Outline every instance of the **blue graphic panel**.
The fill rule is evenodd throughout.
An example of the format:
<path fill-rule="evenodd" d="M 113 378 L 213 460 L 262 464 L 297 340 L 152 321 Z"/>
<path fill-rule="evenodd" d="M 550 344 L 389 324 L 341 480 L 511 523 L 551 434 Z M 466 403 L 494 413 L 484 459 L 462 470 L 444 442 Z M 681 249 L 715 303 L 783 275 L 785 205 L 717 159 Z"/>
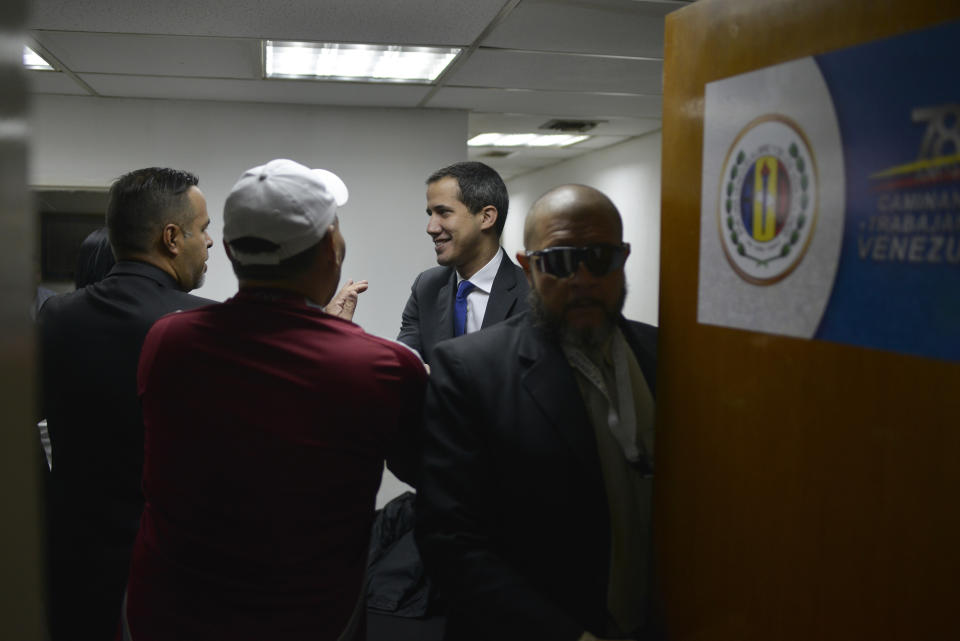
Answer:
<path fill-rule="evenodd" d="M 960 361 L 960 86 L 958 82 L 956 44 L 960 37 L 960 23 L 949 24 L 815 57 L 831 94 L 841 131 L 846 179 L 845 225 L 840 260 L 831 296 L 815 337 L 828 340 L 925 356 Z"/>

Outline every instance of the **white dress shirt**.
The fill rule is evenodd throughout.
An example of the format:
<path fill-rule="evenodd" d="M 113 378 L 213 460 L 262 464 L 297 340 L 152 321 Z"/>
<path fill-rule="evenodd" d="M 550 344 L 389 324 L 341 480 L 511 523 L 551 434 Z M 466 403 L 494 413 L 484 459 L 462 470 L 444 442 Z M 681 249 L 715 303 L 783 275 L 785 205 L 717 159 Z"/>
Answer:
<path fill-rule="evenodd" d="M 475 287 L 467 296 L 467 307 L 465 329 L 465 333 L 470 333 L 479 330 L 482 324 L 493 283 L 503 258 L 503 251 L 498 249 L 494 257 L 476 273 L 468 279 Z M 464 279 L 457 273 L 457 286 Z"/>

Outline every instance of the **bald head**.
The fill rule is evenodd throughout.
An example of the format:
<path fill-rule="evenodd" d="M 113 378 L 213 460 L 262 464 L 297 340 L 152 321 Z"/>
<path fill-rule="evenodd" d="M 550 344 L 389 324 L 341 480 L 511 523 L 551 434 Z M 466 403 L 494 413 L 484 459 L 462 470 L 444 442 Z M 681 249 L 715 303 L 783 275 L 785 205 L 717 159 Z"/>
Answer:
<path fill-rule="evenodd" d="M 531 286 L 530 303 L 533 322 L 565 342 L 585 347 L 603 345 L 615 329 L 625 298 L 624 264 L 629 252 L 629 245 L 623 242 L 622 222 L 616 206 L 601 191 L 582 185 L 563 185 L 546 193 L 535 202 L 526 219 L 524 234 L 525 252 L 518 252 L 517 259 L 523 268 Z"/>
<path fill-rule="evenodd" d="M 541 249 L 549 236 L 557 232 L 596 227 L 615 229 L 618 239 L 622 238 L 622 222 L 618 210 L 608 197 L 598 190 L 588 186 L 572 184 L 560 186 L 549 191 L 539 198 L 532 206 L 526 218 L 524 230 L 524 244 L 527 250 Z"/>

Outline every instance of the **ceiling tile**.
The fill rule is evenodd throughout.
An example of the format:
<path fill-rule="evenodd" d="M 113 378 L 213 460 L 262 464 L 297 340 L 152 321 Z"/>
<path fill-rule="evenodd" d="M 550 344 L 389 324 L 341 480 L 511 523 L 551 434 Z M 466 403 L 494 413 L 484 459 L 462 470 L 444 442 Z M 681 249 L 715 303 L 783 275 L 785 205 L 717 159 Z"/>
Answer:
<path fill-rule="evenodd" d="M 595 136 L 588 140 L 571 146 L 558 148 L 550 147 L 515 147 L 511 148 L 495 147 L 469 147 L 469 154 L 471 158 L 482 158 L 486 157 L 495 158 L 501 157 L 511 159 L 518 163 L 530 166 L 545 161 L 571 158 L 627 140 L 630 136 Z M 504 152 L 509 152 L 508 156 L 499 156 Z"/>
<path fill-rule="evenodd" d="M 491 89 L 478 89 L 450 87 L 439 90 L 428 103 L 428 107 L 454 108 L 492 112 L 541 114 L 559 118 L 563 117 L 594 118 L 600 119 L 617 116 L 660 119 L 662 110 L 662 100 L 660 96 L 632 96 L 576 93 Z"/>
<path fill-rule="evenodd" d="M 646 94 L 662 94 L 662 61 L 657 61 L 591 56 L 478 49 L 463 64 L 446 82 L 447 86 L 485 87 Z"/>
<path fill-rule="evenodd" d="M 429 88 L 424 86 L 275 80 L 224 80 L 84 74 L 80 77 L 103 96 L 253 102 L 396 107 L 415 107 Z"/>
<path fill-rule="evenodd" d="M 31 29 L 240 37 L 296 40 L 412 44 L 436 44 L 465 45 L 473 42 L 504 5 L 504 0 L 475 0 L 452 2 L 432 0 L 406 0 L 402 2 L 377 0 L 271 0 L 168 0 L 164 2 L 143 2 L 122 0 L 33 0 L 29 25 Z"/>
<path fill-rule="evenodd" d="M 586 148 L 576 145 L 568 148 L 529 148 L 525 147 L 509 148 L 479 147 L 472 147 L 469 151 L 470 158 L 482 159 L 487 158 L 508 158 L 514 162 L 528 166 L 542 165 L 543 161 L 560 160 L 575 157 L 582 154 Z M 612 138 L 602 144 L 590 149 L 591 150 L 619 142 L 623 138 Z M 500 156 L 500 152 L 512 152 L 507 156 Z"/>
<path fill-rule="evenodd" d="M 662 60 L 664 14 L 687 3 L 667 0 L 405 0 L 398 2 L 370 0 L 168 0 L 162 3 L 120 0 L 33 0 L 30 24 L 33 38 L 102 96 L 344 106 L 461 109 L 470 112 L 470 133 L 495 130 L 510 132 L 535 131 L 550 118 L 601 120 L 589 140 L 566 149 L 517 151 L 507 158 L 489 162 L 509 178 L 618 141 L 658 129 L 662 110 Z M 428 86 L 260 79 L 260 39 L 271 39 L 465 46 L 473 43 L 505 8 L 512 8 L 476 51 L 447 77 L 444 85 L 424 103 L 431 90 Z M 84 94 L 86 89 L 64 73 L 28 72 L 34 93 Z"/>
<path fill-rule="evenodd" d="M 468 124 L 470 137 L 484 132 L 513 133 L 538 132 L 540 127 L 554 118 L 543 115 L 474 112 L 470 114 Z M 601 121 L 592 129 L 584 133 L 593 136 L 638 136 L 661 127 L 660 118 L 643 118 L 607 117 Z"/>
<path fill-rule="evenodd" d="M 105 73 L 230 78 L 259 78 L 261 74 L 260 65 L 260 41 L 255 39 L 180 37 L 171 36 L 123 35 L 71 32 L 34 32 L 34 37 L 69 69 L 78 73 Z"/>
<path fill-rule="evenodd" d="M 467 148 L 469 159 L 484 162 L 497 170 L 505 180 L 535 169 L 538 169 L 622 142 L 630 138 L 630 136 L 596 136 L 588 140 L 570 147 L 558 148 L 528 148 L 524 147 L 510 148 L 476 147 Z M 507 156 L 500 155 L 504 152 L 509 152 Z"/>
<path fill-rule="evenodd" d="M 32 92 L 40 94 L 58 94 L 81 95 L 89 95 L 88 91 L 66 74 L 61 72 L 41 71 L 27 71 L 26 73 L 30 86 Z"/>
<path fill-rule="evenodd" d="M 529 155 L 519 151 L 505 157 L 490 157 L 481 152 L 470 151 L 468 155 L 470 160 L 476 160 L 487 164 L 496 170 L 505 181 L 520 174 L 561 162 L 575 156 L 568 153 L 555 154 L 548 157 Z"/>
<path fill-rule="evenodd" d="M 542 51 L 596 53 L 640 57 L 663 58 L 664 16 L 681 5 L 666 3 L 646 3 L 629 0 L 524 0 L 483 42 L 483 46 Z"/>
<path fill-rule="evenodd" d="M 626 140 L 632 136 L 591 136 L 590 138 L 571 147 L 579 152 L 587 151 L 591 151 L 609 146 Z M 659 125 L 643 133 L 661 128 Z"/>

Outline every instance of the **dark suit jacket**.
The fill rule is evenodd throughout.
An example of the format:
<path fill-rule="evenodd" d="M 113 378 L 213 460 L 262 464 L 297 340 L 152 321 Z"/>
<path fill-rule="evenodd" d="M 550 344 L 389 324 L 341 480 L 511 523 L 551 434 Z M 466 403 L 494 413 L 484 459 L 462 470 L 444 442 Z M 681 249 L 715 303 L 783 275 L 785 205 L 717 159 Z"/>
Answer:
<path fill-rule="evenodd" d="M 599 635 L 605 626 L 610 540 L 608 505 L 593 430 L 574 375 L 558 344 L 530 324 L 528 313 L 506 321 L 488 330 L 442 343 L 435 348 L 428 392 L 423 460 L 418 487 L 416 535 L 427 568 L 451 603 L 446 637 L 449 641 L 498 639 L 575 641 L 585 629 Z M 655 392 L 656 328 L 623 320 L 622 328 L 651 389 Z"/>
<path fill-rule="evenodd" d="M 436 267 L 419 273 L 411 288 L 411 294 L 403 311 L 401 328 L 397 340 L 418 351 L 425 362 L 430 364 L 434 347 L 439 341 L 454 337 L 453 310 L 457 288 L 457 278 L 455 269 L 451 267 Z M 501 249 L 503 259 L 495 277 L 481 328 L 486 328 L 527 310 L 528 282 L 522 269 L 509 259 L 505 251 Z"/>
<path fill-rule="evenodd" d="M 73 292 L 48 299 L 38 315 L 44 414 L 47 419 L 53 454 L 53 467 L 49 482 L 48 537 L 50 543 L 51 595 L 54 638 L 112 638 L 127 573 L 130 549 L 137 531 L 143 500 L 140 488 L 143 462 L 143 428 L 136 386 L 138 358 L 145 335 L 158 318 L 173 311 L 191 309 L 214 302 L 182 292 L 173 277 L 150 264 L 120 260 L 102 281 Z M 203 390 L 183 389 L 183 395 L 203 395 Z"/>

